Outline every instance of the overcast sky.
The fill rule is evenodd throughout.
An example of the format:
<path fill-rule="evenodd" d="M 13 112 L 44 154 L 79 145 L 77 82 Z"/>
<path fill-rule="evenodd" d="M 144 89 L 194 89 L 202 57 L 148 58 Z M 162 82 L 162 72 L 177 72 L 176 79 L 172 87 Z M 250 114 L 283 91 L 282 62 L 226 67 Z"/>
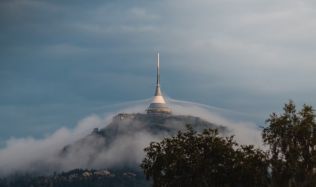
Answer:
<path fill-rule="evenodd" d="M 125 0 L 108 1 L 20 0 L 1 0 L 0 6 L 0 142 L 12 136 L 36 136 L 50 132 L 62 126 L 72 127 L 79 120 L 105 106 L 100 112 L 112 111 L 111 106 L 119 103 L 150 98 L 154 93 L 156 52 L 160 51 L 161 67 L 161 82 L 164 93 L 171 98 L 195 102 L 248 114 L 259 125 L 263 125 L 270 112 L 280 111 L 283 104 L 292 98 L 299 106 L 305 103 L 316 106 L 315 87 L 316 77 L 316 2 L 311 0 L 194 0 L 131 1 Z"/>

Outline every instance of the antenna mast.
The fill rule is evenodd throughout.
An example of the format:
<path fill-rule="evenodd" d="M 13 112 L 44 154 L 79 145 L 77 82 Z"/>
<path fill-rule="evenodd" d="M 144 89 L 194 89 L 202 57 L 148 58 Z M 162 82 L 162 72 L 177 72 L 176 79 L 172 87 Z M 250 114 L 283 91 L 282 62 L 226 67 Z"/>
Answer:
<path fill-rule="evenodd" d="M 157 85 L 160 85 L 160 70 L 159 63 L 160 65 L 159 58 L 159 52 L 157 55 Z"/>

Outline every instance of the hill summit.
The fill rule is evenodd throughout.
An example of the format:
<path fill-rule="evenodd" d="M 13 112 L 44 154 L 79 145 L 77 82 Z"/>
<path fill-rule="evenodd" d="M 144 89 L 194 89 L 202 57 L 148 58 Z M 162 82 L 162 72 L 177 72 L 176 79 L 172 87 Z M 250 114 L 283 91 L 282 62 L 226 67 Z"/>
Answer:
<path fill-rule="evenodd" d="M 101 129 L 95 129 L 87 136 L 70 145 L 65 146 L 61 152 L 60 156 L 64 158 L 74 158 L 80 161 L 79 165 L 84 168 L 96 168 L 113 167 L 138 166 L 144 155 L 143 149 L 153 141 L 159 141 L 166 137 L 174 135 L 180 130 L 184 130 L 187 125 L 191 125 L 195 130 L 199 132 L 207 128 L 217 128 L 220 133 L 225 133 L 229 130 L 226 127 L 214 124 L 198 117 L 187 115 L 181 115 L 161 114 L 157 115 L 138 113 L 131 114 L 121 113 L 113 117 L 112 121 L 103 128 Z"/>

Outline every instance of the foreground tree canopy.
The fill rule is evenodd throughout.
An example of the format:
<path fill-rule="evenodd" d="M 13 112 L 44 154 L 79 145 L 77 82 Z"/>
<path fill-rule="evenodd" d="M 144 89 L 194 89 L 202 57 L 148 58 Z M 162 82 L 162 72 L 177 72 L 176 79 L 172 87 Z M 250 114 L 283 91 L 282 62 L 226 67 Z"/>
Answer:
<path fill-rule="evenodd" d="M 239 145 L 235 142 L 233 137 L 220 137 L 216 129 L 208 129 L 200 133 L 195 132 L 192 127 L 188 126 L 186 132 L 180 132 L 175 136 L 167 138 L 160 142 L 152 142 L 149 147 L 145 148 L 146 156 L 141 165 L 147 178 L 152 180 L 154 186 L 244 186 L 309 187 L 316 186 L 316 154 L 315 150 L 316 140 L 316 127 L 314 109 L 310 106 L 304 105 L 300 111 L 296 111 L 296 107 L 291 100 L 284 106 L 282 114 L 278 114 L 272 113 L 266 121 L 267 125 L 263 130 L 262 134 L 263 142 L 267 145 L 268 151 L 256 149 L 251 145 Z"/>
<path fill-rule="evenodd" d="M 263 140 L 269 147 L 270 160 L 272 172 L 272 181 L 273 186 L 295 186 L 299 187 L 304 186 L 316 186 L 315 174 L 316 164 L 316 154 L 315 150 L 316 140 L 316 131 L 315 114 L 313 108 L 307 105 L 303 105 L 303 107 L 300 111 L 296 111 L 296 107 L 292 101 L 284 105 L 283 114 L 278 115 L 274 113 L 271 114 L 269 119 L 265 120 L 268 125 L 263 131 Z"/>
<path fill-rule="evenodd" d="M 145 148 L 147 155 L 141 165 L 146 176 L 153 179 L 154 186 L 265 186 L 268 182 L 268 173 L 266 168 L 268 167 L 267 156 L 263 151 L 256 149 L 252 146 L 240 146 L 234 141 L 233 137 L 224 138 L 219 136 L 217 130 L 209 129 L 201 133 L 197 133 L 189 126 L 186 132 L 180 132 L 175 136 L 170 138 L 166 138 L 161 142 L 152 142 L 149 147 Z"/>

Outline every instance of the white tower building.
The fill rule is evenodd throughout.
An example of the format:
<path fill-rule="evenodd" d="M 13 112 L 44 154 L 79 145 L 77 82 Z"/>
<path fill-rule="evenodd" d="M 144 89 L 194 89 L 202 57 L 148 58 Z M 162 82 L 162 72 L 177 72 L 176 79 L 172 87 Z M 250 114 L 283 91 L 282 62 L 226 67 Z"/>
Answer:
<path fill-rule="evenodd" d="M 148 114 L 171 114 L 171 109 L 167 106 L 164 98 L 161 91 L 160 86 L 160 69 L 159 54 L 158 52 L 157 61 L 157 77 L 156 88 L 155 93 L 153 99 L 151 103 L 147 109 L 148 110 L 146 110 Z"/>

